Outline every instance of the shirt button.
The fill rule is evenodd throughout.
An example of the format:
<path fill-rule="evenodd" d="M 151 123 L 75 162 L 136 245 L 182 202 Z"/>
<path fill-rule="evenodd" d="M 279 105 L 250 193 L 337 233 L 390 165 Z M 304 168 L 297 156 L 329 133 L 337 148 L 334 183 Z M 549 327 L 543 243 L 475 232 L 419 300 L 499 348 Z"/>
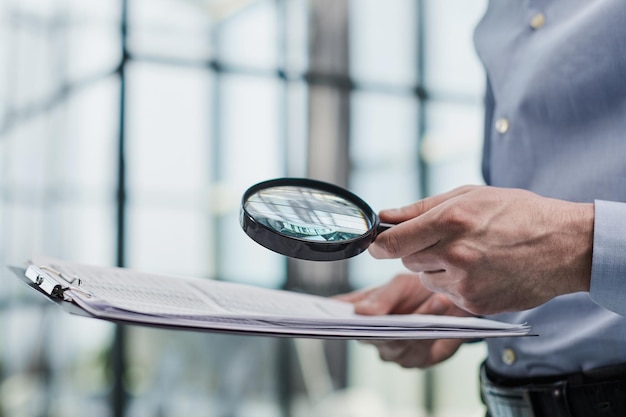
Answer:
<path fill-rule="evenodd" d="M 531 18 L 530 23 L 531 28 L 535 29 L 535 30 L 540 28 L 544 26 L 545 22 L 545 15 L 541 13 L 537 13 Z"/>
<path fill-rule="evenodd" d="M 509 366 L 514 364 L 515 363 L 517 359 L 515 351 L 511 348 L 505 348 L 502 352 L 502 360 L 504 364 L 509 365 Z"/>
<path fill-rule="evenodd" d="M 510 123 L 508 119 L 503 117 L 504 118 L 499 118 L 495 123 L 495 128 L 498 133 L 503 134 L 507 133 L 510 127 Z"/>

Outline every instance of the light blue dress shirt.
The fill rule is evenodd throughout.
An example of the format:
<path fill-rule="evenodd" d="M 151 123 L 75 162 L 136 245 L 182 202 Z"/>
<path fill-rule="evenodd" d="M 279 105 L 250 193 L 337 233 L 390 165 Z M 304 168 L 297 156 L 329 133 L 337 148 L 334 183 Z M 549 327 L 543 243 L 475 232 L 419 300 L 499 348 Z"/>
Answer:
<path fill-rule="evenodd" d="M 595 220 L 591 291 L 558 297 L 537 308 L 521 312 L 496 315 L 497 319 L 512 322 L 527 322 L 540 337 L 488 339 L 488 365 L 497 372 L 513 377 L 542 376 L 573 372 L 626 362 L 626 0 L 491 0 L 487 12 L 475 31 L 475 45 L 487 71 L 486 126 L 483 169 L 486 182 L 494 186 L 524 188 L 544 196 L 579 202 L 595 202 Z"/>

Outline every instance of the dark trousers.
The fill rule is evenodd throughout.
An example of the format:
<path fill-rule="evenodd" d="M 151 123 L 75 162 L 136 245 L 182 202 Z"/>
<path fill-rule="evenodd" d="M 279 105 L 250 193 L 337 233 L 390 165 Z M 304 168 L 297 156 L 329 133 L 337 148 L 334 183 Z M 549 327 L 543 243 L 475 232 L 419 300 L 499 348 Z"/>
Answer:
<path fill-rule="evenodd" d="M 576 374 L 554 377 L 520 380 L 507 379 L 487 369 L 484 364 L 481 370 L 481 394 L 489 410 L 486 417 L 626 417 L 626 364 Z"/>

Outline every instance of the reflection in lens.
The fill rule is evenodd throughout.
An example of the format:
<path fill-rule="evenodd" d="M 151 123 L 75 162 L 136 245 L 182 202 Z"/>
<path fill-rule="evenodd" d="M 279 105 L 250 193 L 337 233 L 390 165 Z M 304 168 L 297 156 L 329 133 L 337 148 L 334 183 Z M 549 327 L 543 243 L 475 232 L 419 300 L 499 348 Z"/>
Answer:
<path fill-rule="evenodd" d="M 252 195 L 245 203 L 245 210 L 258 222 L 284 235 L 292 237 L 314 241 L 327 241 L 331 242 L 342 241 L 360 237 L 371 228 L 370 221 L 359 207 L 342 197 L 326 192 L 305 187 L 289 186 L 281 186 L 262 190 Z"/>

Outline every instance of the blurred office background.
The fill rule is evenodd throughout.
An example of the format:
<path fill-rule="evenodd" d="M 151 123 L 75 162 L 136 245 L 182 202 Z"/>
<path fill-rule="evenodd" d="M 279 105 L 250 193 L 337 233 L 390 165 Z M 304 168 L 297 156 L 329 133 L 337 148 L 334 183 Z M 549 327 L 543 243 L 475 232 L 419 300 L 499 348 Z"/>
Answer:
<path fill-rule="evenodd" d="M 483 0 L 4 0 L 0 1 L 0 263 L 21 264 L 36 252 L 83 263 L 125 266 L 152 272 L 226 280 L 327 295 L 384 282 L 403 269 L 399 262 L 373 260 L 366 253 L 350 261 L 327 264 L 289 261 L 253 243 L 238 227 L 239 196 L 252 183 L 278 176 L 307 176 L 346 185 L 377 209 L 400 205 L 467 183 L 480 183 L 483 74 L 472 45 L 472 29 L 486 8 Z M 126 327 L 70 316 L 29 291 L 3 268 L 0 279 L 0 416 L 183 417 L 482 416 L 475 371 L 484 353 L 481 344 L 465 346 L 453 360 L 426 372 L 381 362 L 374 347 L 354 342 L 278 339 Z"/>

